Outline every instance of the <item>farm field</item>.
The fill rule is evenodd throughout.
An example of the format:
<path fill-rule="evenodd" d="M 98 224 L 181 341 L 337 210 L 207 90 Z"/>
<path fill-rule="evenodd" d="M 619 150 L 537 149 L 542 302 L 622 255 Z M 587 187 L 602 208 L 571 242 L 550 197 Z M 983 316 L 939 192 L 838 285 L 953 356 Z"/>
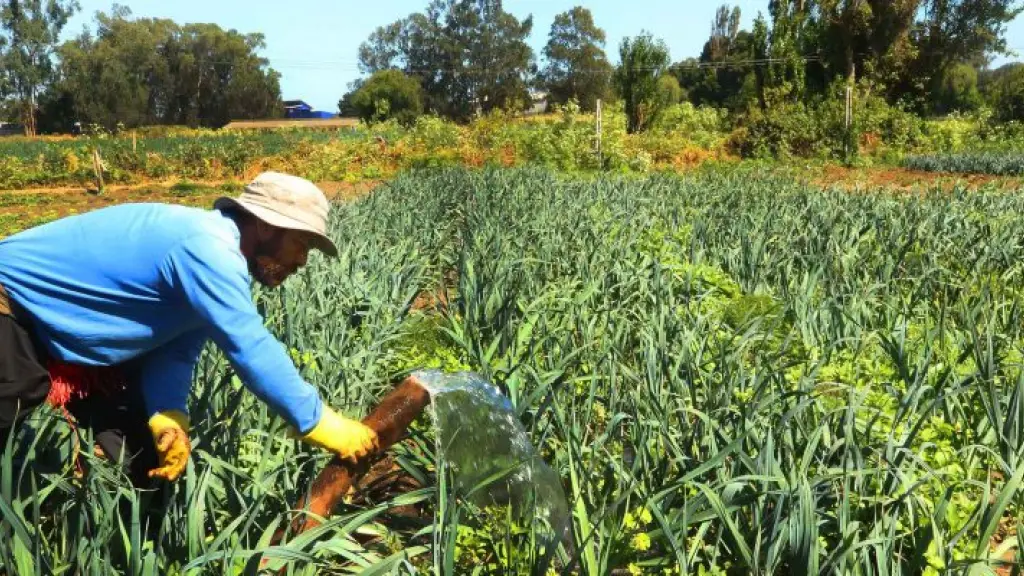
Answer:
<path fill-rule="evenodd" d="M 376 431 L 379 449 L 355 461 L 340 458 L 374 438 L 364 428 L 323 418 L 303 442 L 264 385 L 274 362 L 231 363 L 211 340 L 196 359 L 186 331 L 200 323 L 221 336 L 239 317 L 209 309 L 152 330 L 133 321 L 101 338 L 93 321 L 74 321 L 43 334 L 73 362 L 156 345 L 152 355 L 97 375 L 50 364 L 49 400 L 0 442 L 0 576 L 395 576 L 1024 576 L 1024 11 L 1017 0 L 784 1 L 579 3 L 436 0 L 390 5 L 295 10 L 266 2 L 129 6 L 50 0 L 0 3 L 0 242 L 59 219 L 120 204 L 159 202 L 207 209 L 271 171 L 316 183 L 333 205 L 329 218 L 299 197 L 305 184 L 267 178 L 295 196 L 265 199 L 264 207 L 288 205 L 340 248 L 336 259 L 303 249 L 312 241 L 245 225 L 240 240 L 250 271 L 267 281 L 291 271 L 277 289 L 247 284 L 260 317 L 325 404 Z M 73 259 L 47 287 L 33 271 L 62 260 L 20 251 L 24 284 L 8 277 L 14 318 L 31 295 L 75 290 L 84 304 L 109 317 L 125 291 L 144 317 L 180 309 L 188 280 L 169 291 L 136 286 L 154 269 L 107 229 L 91 252 L 119 265 L 121 279 Z M 122 369 L 179 373 L 187 360 L 191 369 L 187 422 L 151 394 L 125 409 L 149 411 L 148 435 L 104 396 Z M 23 359 L 26 341 L 8 320 L 0 348 L 0 408 L 35 391 L 42 370 Z M 152 435 L 162 470 L 140 460 L 130 473 L 107 455 L 118 452 L 109 423 L 129 432 L 129 450 Z M 164 258 L 159 277 L 182 276 L 181 261 Z M 211 252 L 189 243 L 184 260 Z M 200 289 L 208 302 L 238 301 Z M 208 288 L 231 284 L 214 273 Z"/>
<path fill-rule="evenodd" d="M 568 174 L 541 167 L 413 170 L 344 196 L 333 216 L 332 232 L 343 252 L 334 262 L 318 256 L 279 292 L 255 288 L 254 296 L 310 381 L 349 415 L 364 416 L 403 373 L 421 367 L 477 371 L 502 388 L 546 461 L 560 476 L 572 515 L 573 546 L 561 549 L 551 573 L 610 574 L 925 574 L 1010 572 L 1021 560 L 1024 466 L 1024 309 L 1022 196 L 1011 180 L 956 184 L 949 180 L 920 183 L 910 195 L 877 185 L 870 170 L 843 175 L 858 191 L 740 163 L 681 174 Z M 474 511 L 442 481 L 428 416 L 391 453 L 400 481 L 358 495 L 324 526 L 273 548 L 269 538 L 293 517 L 290 507 L 327 457 L 280 434 L 281 424 L 235 380 L 219 352 L 208 349 L 195 376 L 193 455 L 186 478 L 174 486 L 163 523 L 149 534 L 136 522 L 141 496 L 108 465 L 90 458 L 81 478 L 71 470 L 69 430 L 60 415 L 44 412 L 32 424 L 18 456 L 0 462 L 0 510 L 9 528 L 0 541 L 0 565 L 17 574 L 57 574 L 73 563 L 81 574 L 253 574 L 262 558 L 290 566 L 296 574 L 528 573 L 535 562 L 525 536 L 495 511 Z M 202 204 L 236 185 L 112 192 L 89 201 L 149 198 Z M 0 193 L 0 215 L 11 198 L 36 198 L 49 211 L 67 196 Z M 20 455 L 37 457 L 24 467 Z"/>
<path fill-rule="evenodd" d="M 648 133 L 627 134 L 623 112 L 611 108 L 598 133 L 594 116 L 569 107 L 552 114 L 523 118 L 499 114 L 482 117 L 464 125 L 424 115 L 408 126 L 393 121 L 338 129 L 314 130 L 293 129 L 217 130 L 159 127 L 78 137 L 10 138 L 0 140 L 0 191 L 97 187 L 93 153 L 100 154 L 104 183 L 113 186 L 167 185 L 182 180 L 204 183 L 245 182 L 263 170 L 283 170 L 315 181 L 350 182 L 389 179 L 406 170 L 448 166 L 491 167 L 541 166 L 572 174 L 610 173 L 640 175 L 664 172 L 689 172 L 702 167 L 751 163 L 771 169 L 806 166 L 812 176 L 831 171 L 844 160 L 832 141 L 801 145 L 814 153 L 803 157 L 784 153 L 785 145 L 770 138 L 749 142 L 752 137 L 741 130 L 729 130 L 720 112 L 681 104 L 669 109 Z M 970 130 L 982 132 L 982 126 L 953 121 L 936 121 L 926 124 L 913 144 L 886 144 L 876 135 L 867 135 L 854 166 L 846 168 L 855 173 L 894 173 L 905 184 L 970 174 L 977 181 L 1019 176 L 1021 139 L 1013 133 L 984 139 Z"/>

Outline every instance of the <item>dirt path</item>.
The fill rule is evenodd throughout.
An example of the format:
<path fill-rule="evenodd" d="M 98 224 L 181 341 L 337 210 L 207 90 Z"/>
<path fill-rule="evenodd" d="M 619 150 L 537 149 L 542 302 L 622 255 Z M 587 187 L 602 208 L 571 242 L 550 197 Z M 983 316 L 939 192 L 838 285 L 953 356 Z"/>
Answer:
<path fill-rule="evenodd" d="M 837 187 L 849 190 L 864 189 L 887 189 L 907 192 L 936 189 L 949 190 L 959 185 L 972 190 L 991 185 L 1001 190 L 1014 190 L 1024 187 L 1024 179 L 1019 178 L 987 175 L 927 172 L 895 167 L 848 168 L 836 165 L 828 165 L 819 170 L 812 170 L 806 175 L 809 183 L 824 188 Z"/>
<path fill-rule="evenodd" d="M 124 186 L 109 186 L 100 194 L 95 194 L 82 187 L 45 188 L 11 191 L 0 191 L 0 238 L 37 225 L 63 217 L 117 204 L 136 202 L 159 202 L 209 208 L 219 196 L 235 196 L 240 190 L 240 185 L 224 186 L 225 182 L 212 182 L 192 183 L 170 182 L 164 183 Z M 335 201 L 346 201 L 366 195 L 382 183 L 378 181 L 357 182 L 318 182 L 327 197 Z"/>
<path fill-rule="evenodd" d="M 150 181 L 134 184 L 121 184 L 105 185 L 104 195 L 154 189 L 170 189 L 178 185 L 186 184 L 191 187 L 202 188 L 219 188 L 226 185 L 242 185 L 238 180 L 210 180 L 198 181 L 174 179 L 161 181 Z M 330 197 L 339 195 L 348 196 L 352 194 L 361 195 L 377 187 L 384 182 L 377 180 L 368 180 L 357 182 L 347 182 L 327 181 L 317 182 L 318 186 Z M 75 194 L 95 192 L 93 187 L 82 185 L 75 186 L 37 187 L 22 189 L 0 190 L 0 196 Z"/>

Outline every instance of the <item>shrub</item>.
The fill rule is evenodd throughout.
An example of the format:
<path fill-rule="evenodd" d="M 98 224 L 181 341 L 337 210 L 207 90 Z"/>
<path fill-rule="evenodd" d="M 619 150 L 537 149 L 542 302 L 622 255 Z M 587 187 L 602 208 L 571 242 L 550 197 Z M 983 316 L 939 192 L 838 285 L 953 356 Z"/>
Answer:
<path fill-rule="evenodd" d="M 368 122 L 377 122 L 393 119 L 404 125 L 411 125 L 423 112 L 423 99 L 422 88 L 417 80 L 408 76 L 399 70 L 390 69 L 376 72 L 352 95 L 351 104 L 359 117 Z"/>

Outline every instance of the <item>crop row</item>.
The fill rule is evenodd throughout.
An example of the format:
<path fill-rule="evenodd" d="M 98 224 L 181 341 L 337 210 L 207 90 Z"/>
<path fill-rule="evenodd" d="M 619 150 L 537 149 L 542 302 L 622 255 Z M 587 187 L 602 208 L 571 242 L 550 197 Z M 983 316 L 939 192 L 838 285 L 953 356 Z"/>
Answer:
<path fill-rule="evenodd" d="M 318 256 L 278 294 L 256 288 L 256 300 L 307 376 L 335 406 L 352 415 L 364 415 L 403 372 L 421 367 L 477 371 L 502 388 L 569 499 L 571 543 L 558 551 L 553 568 L 573 573 L 764 574 L 936 574 L 1014 560 L 1024 502 L 1024 274 L 1024 198 L 984 191 L 907 196 L 826 192 L 748 170 L 679 176 L 573 178 L 538 169 L 468 171 L 448 169 L 406 173 L 362 200 L 337 207 L 331 225 L 342 254 L 331 262 Z M 398 469 L 424 488 L 371 501 L 358 500 L 315 532 L 270 547 L 270 535 L 292 517 L 289 509 L 326 457 L 282 435 L 279 422 L 242 387 L 218 352 L 208 349 L 194 378 L 195 457 L 167 503 L 169 514 L 152 534 L 134 522 L 141 499 L 103 463 L 92 463 L 84 477 L 0 461 L 0 513 L 13 528 L 0 542 L 0 563 L 22 574 L 58 572 L 72 564 L 82 573 L 179 573 L 185 566 L 212 573 L 240 573 L 265 556 L 306 573 L 368 569 L 397 573 L 525 572 L 538 562 L 528 534 L 505 521 L 500 510 L 474 510 L 447 480 L 451 473 L 434 448 L 429 416 L 414 424 L 410 438 L 394 449 Z M 36 422 L 22 451 L 57 451 L 50 460 L 60 463 L 70 450 L 62 423 L 55 419 Z M 419 520 L 398 522 L 386 514 L 393 506 L 419 507 Z"/>
<path fill-rule="evenodd" d="M 973 174 L 984 174 L 1000 176 L 1019 176 L 1024 175 L 1024 154 L 1014 153 L 974 153 L 912 156 L 905 159 L 904 164 L 909 169 L 931 172 L 943 172 Z"/>

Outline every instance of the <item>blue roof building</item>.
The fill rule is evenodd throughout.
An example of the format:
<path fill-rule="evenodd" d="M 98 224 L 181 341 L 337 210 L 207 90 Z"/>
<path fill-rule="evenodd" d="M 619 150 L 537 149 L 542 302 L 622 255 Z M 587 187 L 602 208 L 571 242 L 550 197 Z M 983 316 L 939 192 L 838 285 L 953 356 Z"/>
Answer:
<path fill-rule="evenodd" d="M 289 100 L 284 102 L 285 114 L 286 118 L 295 119 L 326 119 L 335 118 L 337 115 L 329 112 L 317 111 L 313 110 L 312 106 L 300 100 Z"/>

